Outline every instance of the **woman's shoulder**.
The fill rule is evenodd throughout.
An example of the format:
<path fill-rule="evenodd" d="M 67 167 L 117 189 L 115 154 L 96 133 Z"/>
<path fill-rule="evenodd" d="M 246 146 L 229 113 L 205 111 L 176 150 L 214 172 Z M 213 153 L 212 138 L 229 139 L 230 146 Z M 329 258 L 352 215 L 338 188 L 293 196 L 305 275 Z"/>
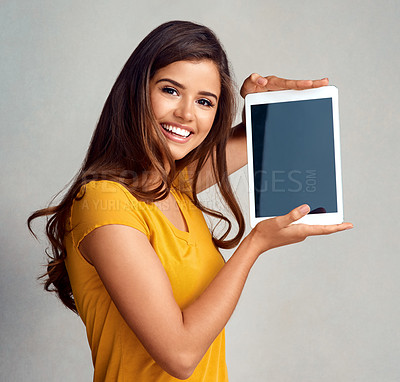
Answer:
<path fill-rule="evenodd" d="M 74 234 L 82 238 L 88 233 L 97 227 L 110 224 L 117 224 L 128 225 L 138 229 L 148 235 L 147 221 L 148 209 L 145 202 L 138 201 L 125 186 L 117 182 L 108 180 L 94 180 L 83 185 L 79 191 L 72 205 L 69 224 L 70 228 L 77 232 Z"/>
<path fill-rule="evenodd" d="M 108 196 L 115 197 L 124 197 L 132 200 L 133 201 L 139 201 L 132 194 L 127 187 L 120 183 L 115 181 L 109 180 L 93 180 L 89 182 L 82 185 L 79 191 L 76 196 L 76 200 L 80 200 L 84 197 L 88 198 L 99 197 L 103 198 Z"/>
<path fill-rule="evenodd" d="M 138 200 L 129 190 L 129 189 L 119 182 L 108 180 L 94 180 L 82 185 L 82 186 L 76 196 L 72 206 L 72 215 L 75 216 L 93 214 L 97 216 L 105 215 L 107 217 L 114 215 L 132 214 L 139 215 L 146 209 L 146 203 Z"/>

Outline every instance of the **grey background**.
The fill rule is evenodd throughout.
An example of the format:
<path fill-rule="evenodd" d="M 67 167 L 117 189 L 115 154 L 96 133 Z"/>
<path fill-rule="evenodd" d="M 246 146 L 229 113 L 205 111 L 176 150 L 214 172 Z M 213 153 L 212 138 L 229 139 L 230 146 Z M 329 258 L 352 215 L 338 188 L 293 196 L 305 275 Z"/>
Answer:
<path fill-rule="evenodd" d="M 250 381 L 340 381 L 387 382 L 400 380 L 400 317 L 399 294 L 400 290 L 398 165 L 399 161 L 399 28 L 400 4 L 398 0 L 274 1 L 122 1 L 3 0 L 0 5 L 1 51 L 1 194 L 0 369 L 0 381 L 90 381 L 92 376 L 91 358 L 82 323 L 49 293 L 44 293 L 35 278 L 43 269 L 45 242 L 36 243 L 26 230 L 25 221 L 30 212 L 45 205 L 74 175 L 84 156 L 92 132 L 106 97 L 120 69 L 136 45 L 152 28 L 169 19 L 187 19 L 203 23 L 215 30 L 227 49 L 239 85 L 251 72 L 303 79 L 328 77 L 339 88 L 345 217 L 356 225 L 354 230 L 328 237 L 311 238 L 300 244 L 274 250 L 260 258 L 252 271 L 238 306 L 227 328 L 227 358 L 231 382 Z M 245 212 L 248 207 L 245 168 L 231 178 Z M 214 190 L 209 190 L 201 196 L 209 203 L 215 199 Z M 35 222 L 35 230 L 42 230 L 44 222 Z"/>

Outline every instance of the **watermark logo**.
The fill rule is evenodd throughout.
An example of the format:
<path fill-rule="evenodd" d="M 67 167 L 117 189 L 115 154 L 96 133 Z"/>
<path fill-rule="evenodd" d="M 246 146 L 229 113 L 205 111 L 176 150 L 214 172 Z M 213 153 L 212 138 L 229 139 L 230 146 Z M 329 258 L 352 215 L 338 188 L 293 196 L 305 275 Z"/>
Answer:
<path fill-rule="evenodd" d="M 317 191 L 318 181 L 317 170 L 311 169 L 305 171 L 297 170 L 274 170 L 269 172 L 264 170 L 255 172 L 254 176 L 255 180 L 255 191 L 260 193 L 265 192 L 276 192 L 281 193 L 288 192 L 295 193 L 302 192 L 313 193 Z"/>

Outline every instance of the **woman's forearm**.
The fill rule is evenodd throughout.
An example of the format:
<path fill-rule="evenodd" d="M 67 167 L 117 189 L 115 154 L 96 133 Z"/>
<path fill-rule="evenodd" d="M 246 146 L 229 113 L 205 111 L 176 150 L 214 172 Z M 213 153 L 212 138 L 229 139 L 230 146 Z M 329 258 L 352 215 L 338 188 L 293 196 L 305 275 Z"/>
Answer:
<path fill-rule="evenodd" d="M 228 141 L 226 150 L 227 160 L 227 167 L 229 175 L 233 173 L 241 168 L 247 164 L 247 152 L 246 129 L 243 122 L 232 128 L 232 133 Z"/>
<path fill-rule="evenodd" d="M 183 318 L 183 345 L 187 350 L 188 364 L 192 363 L 193 369 L 200 361 L 204 354 L 217 336 L 225 326 L 232 314 L 238 302 L 250 270 L 258 257 L 259 254 L 252 245 L 250 235 L 241 244 L 214 279 L 209 285 L 199 298 L 182 312 Z"/>

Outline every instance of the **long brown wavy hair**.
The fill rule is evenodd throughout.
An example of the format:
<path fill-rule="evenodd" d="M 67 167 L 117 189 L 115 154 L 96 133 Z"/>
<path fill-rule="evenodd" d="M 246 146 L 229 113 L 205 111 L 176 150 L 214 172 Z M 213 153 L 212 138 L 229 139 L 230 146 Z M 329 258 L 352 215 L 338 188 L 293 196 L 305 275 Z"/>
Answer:
<path fill-rule="evenodd" d="M 35 212 L 26 220 L 32 235 L 31 222 L 38 217 L 47 216 L 46 232 L 51 246 L 51 251 L 46 251 L 48 258 L 47 272 L 40 277 L 45 279 L 44 288 L 48 291 L 55 291 L 66 306 L 77 313 L 70 283 L 64 260 L 67 255 L 63 240 L 67 230 L 66 224 L 72 204 L 82 186 L 92 180 L 108 179 L 121 183 L 139 200 L 150 202 L 164 199 L 168 194 L 177 175 L 190 164 L 195 164 L 195 170 L 191 177 L 190 194 L 193 203 L 202 211 L 227 223 L 226 231 L 218 238 L 213 234 L 214 244 L 220 248 L 232 248 L 238 244 L 244 232 L 244 219 L 228 180 L 226 157 L 226 147 L 235 113 L 235 100 L 233 83 L 226 54 L 218 39 L 211 30 L 204 26 L 185 21 L 172 21 L 160 25 L 144 38 L 129 58 L 115 82 L 106 101 L 91 140 L 85 160 L 66 193 L 59 204 L 52 206 L 54 198 L 48 207 Z M 219 70 L 221 82 L 221 92 L 216 116 L 209 134 L 201 144 L 182 159 L 177 161 L 173 160 L 164 136 L 160 130 L 153 113 L 150 98 L 149 83 L 156 71 L 176 61 L 196 61 L 205 59 L 213 61 Z M 230 220 L 221 213 L 203 206 L 197 198 L 197 188 L 198 174 L 208 160 L 211 160 L 213 173 L 221 195 L 238 223 L 237 233 L 231 239 L 227 238 L 232 228 Z M 157 173 L 161 181 L 157 184 L 149 186 L 145 176 L 151 173 Z M 165 156 L 169 163 L 168 171 L 164 166 Z"/>

